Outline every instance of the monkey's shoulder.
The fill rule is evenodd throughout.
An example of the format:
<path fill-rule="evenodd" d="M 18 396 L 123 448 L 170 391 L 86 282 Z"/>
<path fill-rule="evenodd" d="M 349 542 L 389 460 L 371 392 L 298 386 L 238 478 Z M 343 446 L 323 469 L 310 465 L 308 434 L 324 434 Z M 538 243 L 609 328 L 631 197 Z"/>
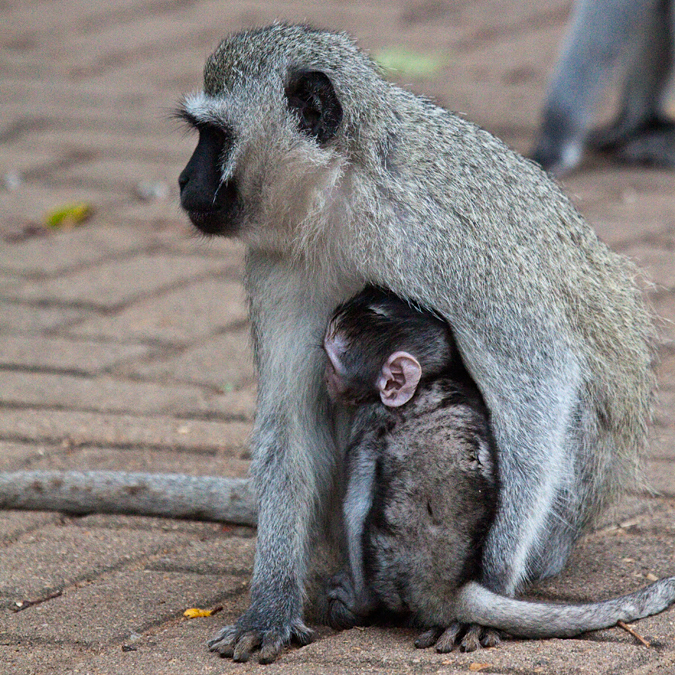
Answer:
<path fill-rule="evenodd" d="M 408 405 L 404 406 L 401 410 L 403 419 L 429 419 L 430 424 L 436 423 L 439 418 L 446 418 L 460 425 L 471 420 L 487 418 L 488 414 L 487 409 L 477 388 L 473 383 L 450 377 L 437 377 L 428 381 L 422 380 L 415 395 Z"/>

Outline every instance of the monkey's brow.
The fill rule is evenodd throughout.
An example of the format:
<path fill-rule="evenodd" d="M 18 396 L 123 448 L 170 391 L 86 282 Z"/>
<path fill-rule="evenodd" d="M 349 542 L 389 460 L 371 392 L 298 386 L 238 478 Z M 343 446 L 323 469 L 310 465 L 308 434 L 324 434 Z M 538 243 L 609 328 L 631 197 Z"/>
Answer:
<path fill-rule="evenodd" d="M 193 114 L 189 112 L 182 106 L 178 106 L 173 112 L 173 117 L 177 120 L 183 122 L 196 129 L 197 129 L 205 124 L 196 118 Z"/>

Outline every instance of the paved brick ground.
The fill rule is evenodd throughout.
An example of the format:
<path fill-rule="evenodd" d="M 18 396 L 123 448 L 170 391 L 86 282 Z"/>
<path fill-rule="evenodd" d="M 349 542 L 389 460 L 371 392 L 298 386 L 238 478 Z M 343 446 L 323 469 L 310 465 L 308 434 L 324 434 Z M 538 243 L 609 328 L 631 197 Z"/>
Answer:
<path fill-rule="evenodd" d="M 569 0 L 473 0 L 404 2 L 165 0 L 6 0 L 0 3 L 0 175 L 9 189 L 0 192 L 0 468 L 108 468 L 244 475 L 247 465 L 247 436 L 253 411 L 254 387 L 240 283 L 242 249 L 232 242 L 207 242 L 191 235 L 177 208 L 175 180 L 193 145 L 167 118 L 180 94 L 198 88 L 203 60 L 222 35 L 239 27 L 284 18 L 348 29 L 372 50 L 394 45 L 445 55 L 445 66 L 432 78 L 407 84 L 466 114 L 525 152 L 534 130 L 545 84 L 569 10 Z M 185 673 L 248 672 L 258 665 L 234 665 L 206 652 L 204 642 L 215 629 L 244 609 L 253 553 L 253 530 L 210 524 L 108 516 L 69 518 L 50 513 L 0 512 L 0 673 Z M 532 590 L 537 597 L 574 600 L 598 598 L 641 586 L 654 576 L 675 574 L 675 371 L 675 264 L 675 208 L 672 173 L 609 167 L 595 159 L 566 183 L 570 193 L 607 242 L 638 260 L 656 283 L 649 293 L 662 322 L 661 398 L 647 472 L 656 494 L 632 494 L 599 530 L 582 541 L 563 576 Z M 497 649 L 466 655 L 415 651 L 408 630 L 376 628 L 335 633 L 323 628 L 316 643 L 287 653 L 268 673 L 625 673 L 638 674 L 675 673 L 675 613 L 671 611 L 638 624 L 653 646 L 647 649 L 617 628 L 573 640 L 509 641 Z M 95 216 L 81 228 L 47 233 L 40 224 L 49 208 L 84 199 L 95 207 Z M 225 609 L 213 618 L 183 621 L 180 614 L 189 606 L 217 606 Z M 14 602 L 28 599 L 45 601 L 15 614 L 10 609 Z M 158 199 L 143 200 L 149 182 L 159 184 Z"/>

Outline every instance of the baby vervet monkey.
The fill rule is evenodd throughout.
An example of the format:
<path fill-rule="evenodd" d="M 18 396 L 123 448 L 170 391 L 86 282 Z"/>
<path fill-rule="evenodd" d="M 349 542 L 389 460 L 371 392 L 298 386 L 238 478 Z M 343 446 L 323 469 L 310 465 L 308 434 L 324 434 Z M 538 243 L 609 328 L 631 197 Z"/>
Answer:
<path fill-rule="evenodd" d="M 610 601 L 575 606 L 520 601 L 494 594 L 480 584 L 482 547 L 499 501 L 498 461 L 484 402 L 462 363 L 448 325 L 433 314 L 421 310 L 384 291 L 370 287 L 340 307 L 329 322 L 323 344 L 328 358 L 326 377 L 331 400 L 352 410 L 351 432 L 347 446 L 344 515 L 348 556 L 347 566 L 329 581 L 325 604 L 325 620 L 336 629 L 366 624 L 382 611 L 404 617 L 425 630 L 415 643 L 421 648 L 436 644 L 437 651 L 446 652 L 458 645 L 464 652 L 499 643 L 498 632 L 483 627 L 499 628 L 521 637 L 564 637 L 657 613 L 675 601 L 675 578 L 664 579 L 641 591 Z"/>

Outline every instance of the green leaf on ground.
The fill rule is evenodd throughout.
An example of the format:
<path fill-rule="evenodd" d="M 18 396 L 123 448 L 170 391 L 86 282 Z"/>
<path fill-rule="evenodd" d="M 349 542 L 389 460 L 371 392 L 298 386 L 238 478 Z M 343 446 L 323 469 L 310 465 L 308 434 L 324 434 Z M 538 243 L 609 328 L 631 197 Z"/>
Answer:
<path fill-rule="evenodd" d="M 79 202 L 58 207 L 48 212 L 45 217 L 45 225 L 50 228 L 68 228 L 82 223 L 88 219 L 93 213 L 93 208 L 88 202 Z"/>
<path fill-rule="evenodd" d="M 440 71 L 446 61 L 441 53 L 421 53 L 403 47 L 393 46 L 384 48 L 374 54 L 375 61 L 385 70 L 401 76 L 422 79 L 432 77 Z"/>

